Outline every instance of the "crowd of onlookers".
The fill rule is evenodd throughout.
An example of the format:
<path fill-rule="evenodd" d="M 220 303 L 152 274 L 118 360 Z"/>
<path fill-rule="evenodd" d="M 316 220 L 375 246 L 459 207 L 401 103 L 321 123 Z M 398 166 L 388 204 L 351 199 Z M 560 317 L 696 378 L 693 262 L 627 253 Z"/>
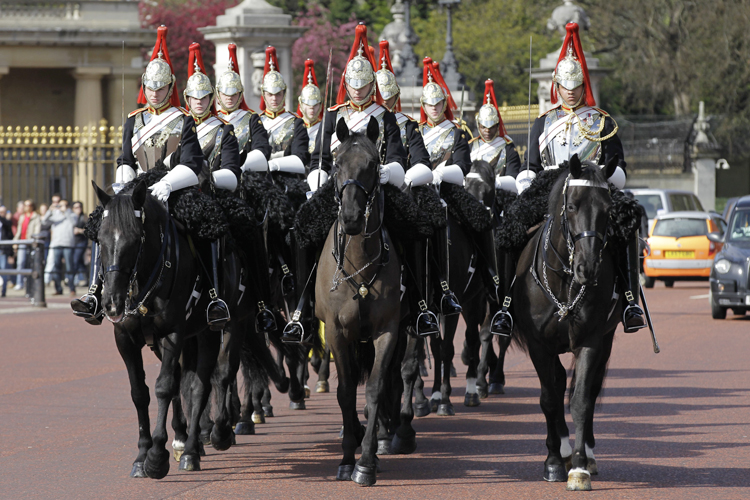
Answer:
<path fill-rule="evenodd" d="M 63 285 L 68 287 L 70 297 L 76 296 L 76 284 L 87 287 L 88 277 L 88 241 L 83 232 L 87 219 L 81 202 L 75 202 L 71 205 L 59 195 L 54 194 L 49 205 L 42 204 L 37 207 L 34 201 L 30 199 L 17 203 L 15 212 L 11 213 L 6 206 L 0 205 L 0 221 L 1 227 L 0 240 L 26 240 L 35 239 L 44 241 L 45 255 L 45 284 L 54 283 L 55 295 L 63 295 Z M 17 269 L 27 269 L 31 267 L 30 257 L 32 248 L 26 244 L 0 246 L 0 269 L 8 270 Z M 9 283 L 16 290 L 24 289 L 25 276 L 13 274 L 1 274 L 2 283 L 1 296 L 5 297 Z"/>

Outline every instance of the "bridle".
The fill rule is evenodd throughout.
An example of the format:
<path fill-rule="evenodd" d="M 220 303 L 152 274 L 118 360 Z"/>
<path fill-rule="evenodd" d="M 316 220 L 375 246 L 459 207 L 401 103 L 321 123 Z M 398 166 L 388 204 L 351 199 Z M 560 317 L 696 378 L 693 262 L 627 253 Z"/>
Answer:
<path fill-rule="evenodd" d="M 339 171 L 336 164 L 334 164 L 333 180 L 335 189 L 334 196 L 338 206 L 338 213 L 334 228 L 335 234 L 334 248 L 332 252 L 337 266 L 332 278 L 332 286 L 330 291 L 335 291 L 344 281 L 349 281 L 357 291 L 354 297 L 364 299 L 367 295 L 378 274 L 379 269 L 389 262 L 389 250 L 388 235 L 383 226 L 384 208 L 384 193 L 377 177 L 372 188 L 368 190 L 358 179 L 346 179 L 339 188 L 337 183 Z M 381 244 L 378 249 L 378 254 L 351 275 L 344 270 L 344 258 L 352 238 L 343 232 L 341 220 L 342 200 L 344 191 L 349 185 L 361 190 L 366 194 L 365 219 L 364 227 L 361 234 L 365 240 L 378 233 L 381 235 Z M 379 260 L 378 267 L 370 280 L 358 283 L 354 278 Z M 378 207 L 379 218 L 378 225 L 373 231 L 367 232 L 370 217 L 376 200 L 378 201 Z M 369 162 L 368 167 L 376 164 L 377 160 Z M 364 243 L 361 248 L 364 250 Z"/>
<path fill-rule="evenodd" d="M 601 242 L 601 246 L 598 257 L 599 264 L 601 264 L 609 230 L 609 219 L 603 234 L 594 230 L 583 231 L 575 235 L 570 234 L 570 224 L 567 217 L 567 195 L 568 187 L 588 187 L 605 189 L 609 192 L 608 184 L 588 180 L 574 179 L 568 174 L 563 187 L 562 196 L 562 207 L 560 215 L 561 221 L 561 231 L 565 241 L 568 254 L 567 265 L 564 258 L 550 242 L 553 223 L 553 217 L 547 218 L 535 252 L 530 271 L 536 282 L 543 290 L 548 298 L 557 308 L 558 320 L 562 320 L 579 305 L 586 291 L 586 285 L 583 285 L 572 300 L 574 282 L 576 283 L 573 267 L 575 252 L 575 242 L 585 238 L 595 238 Z M 572 277 L 570 283 L 568 291 L 568 303 L 564 304 L 557 299 L 549 284 L 547 273 L 548 268 L 557 273 L 561 273 Z M 537 264 L 538 246 L 543 241 L 542 281 L 538 276 L 536 270 Z M 550 247 L 561 266 L 560 270 L 550 266 L 548 254 Z"/>

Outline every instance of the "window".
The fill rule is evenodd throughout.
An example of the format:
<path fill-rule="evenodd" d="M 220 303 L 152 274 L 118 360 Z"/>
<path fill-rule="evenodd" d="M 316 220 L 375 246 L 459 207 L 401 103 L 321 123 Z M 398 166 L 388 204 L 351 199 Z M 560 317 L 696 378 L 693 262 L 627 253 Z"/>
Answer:
<path fill-rule="evenodd" d="M 718 228 L 718 232 L 722 235 L 726 232 L 727 225 L 723 219 L 719 217 L 713 217 L 712 215 L 711 219 L 716 227 Z"/>
<path fill-rule="evenodd" d="M 735 242 L 739 242 L 743 241 L 746 242 L 750 241 L 750 209 L 735 210 L 730 226 L 731 228 L 729 240 Z"/>
<path fill-rule="evenodd" d="M 705 211 L 699 199 L 696 195 L 693 194 L 692 197 L 694 205 L 694 210 L 699 211 Z"/>
<path fill-rule="evenodd" d="M 694 205 L 691 194 L 669 194 L 669 196 L 671 207 L 671 211 L 690 211 L 695 210 Z"/>
<path fill-rule="evenodd" d="M 648 219 L 651 219 L 655 218 L 657 214 L 657 210 L 663 209 L 662 199 L 659 194 L 644 194 L 635 196 L 640 205 L 641 204 L 646 211 Z"/>
<path fill-rule="evenodd" d="M 653 236 L 663 236 L 679 238 L 693 236 L 707 235 L 708 229 L 708 225 L 705 219 L 674 218 L 676 219 L 663 219 L 656 222 L 653 232 Z"/>

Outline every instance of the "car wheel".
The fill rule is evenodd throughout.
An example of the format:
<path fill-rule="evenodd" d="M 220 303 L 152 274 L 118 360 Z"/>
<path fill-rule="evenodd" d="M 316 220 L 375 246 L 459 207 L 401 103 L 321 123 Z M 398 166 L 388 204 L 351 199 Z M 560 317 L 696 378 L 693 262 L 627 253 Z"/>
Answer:
<path fill-rule="evenodd" d="M 642 274 L 643 280 L 643 285 L 645 288 L 649 288 L 649 289 L 654 287 L 655 282 L 654 278 L 648 276 L 644 274 L 643 276 Z"/>
<path fill-rule="evenodd" d="M 747 311 L 744 309 L 733 308 L 732 311 L 734 315 L 739 316 L 745 316 Z"/>
<path fill-rule="evenodd" d="M 670 288 L 672 288 L 674 285 L 674 280 L 672 279 L 665 279 L 664 281 L 665 287 Z"/>
<path fill-rule="evenodd" d="M 721 307 L 715 302 L 712 291 L 709 295 L 709 301 L 710 299 L 712 318 L 715 319 L 725 319 L 727 312 L 727 308 Z"/>

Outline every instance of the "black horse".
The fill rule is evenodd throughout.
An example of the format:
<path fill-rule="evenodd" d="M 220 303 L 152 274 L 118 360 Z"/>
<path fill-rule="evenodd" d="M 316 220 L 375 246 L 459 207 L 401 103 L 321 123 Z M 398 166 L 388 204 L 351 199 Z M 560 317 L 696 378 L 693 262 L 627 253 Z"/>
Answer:
<path fill-rule="evenodd" d="M 568 490 L 591 490 L 590 474 L 595 473 L 593 418 L 596 400 L 601 391 L 612 346 L 614 333 L 619 321 L 622 305 L 617 293 L 615 249 L 607 245 L 612 199 L 607 181 L 617 166 L 616 159 L 602 168 L 591 162 L 581 163 L 576 155 L 569 162 L 570 171 L 562 171 L 551 192 L 547 219 L 544 225 L 527 244 L 519 259 L 516 283 L 512 292 L 515 324 L 519 339 L 528 351 L 541 383 L 541 406 L 546 419 L 548 456 L 545 462 L 544 479 L 548 481 L 568 481 Z M 570 407 L 576 431 L 575 448 L 571 450 L 564 412 L 564 396 L 566 384 L 566 372 L 559 359 L 559 354 L 572 351 L 575 360 L 570 389 Z M 572 469 L 566 474 L 566 460 L 570 460 Z"/>
<path fill-rule="evenodd" d="M 169 471 L 169 454 L 166 449 L 168 407 L 173 402 L 175 412 L 173 422 L 179 447 L 183 448 L 180 460 L 180 470 L 200 470 L 199 446 L 200 418 L 207 404 L 213 375 L 216 398 L 219 403 L 211 437 L 212 444 L 218 449 L 228 449 L 232 441 L 231 418 L 224 403 L 228 388 L 236 374 L 239 359 L 237 346 L 242 344 L 252 308 L 250 296 L 241 297 L 241 289 L 246 288 L 237 255 L 231 251 L 225 260 L 224 298 L 230 306 L 231 320 L 224 332 L 210 332 L 204 315 L 200 314 L 211 299 L 202 284 L 209 279 L 195 253 L 191 251 L 193 243 L 163 205 L 147 193 L 145 181 L 137 181 L 112 198 L 93 184 L 104 211 L 98 237 L 104 280 L 102 303 L 105 314 L 115 326 L 115 341 L 128 370 L 132 398 L 137 410 L 139 423 L 139 451 L 131 472 L 132 477 L 164 478 Z M 158 410 L 156 427 L 151 434 L 148 408 L 150 400 L 143 367 L 142 347 L 149 344 L 162 362 L 155 388 Z M 183 348 L 187 348 L 183 361 L 189 386 L 183 386 L 187 413 L 182 415 L 178 392 L 183 372 L 179 364 Z M 185 342 L 193 336 L 195 341 Z"/>

